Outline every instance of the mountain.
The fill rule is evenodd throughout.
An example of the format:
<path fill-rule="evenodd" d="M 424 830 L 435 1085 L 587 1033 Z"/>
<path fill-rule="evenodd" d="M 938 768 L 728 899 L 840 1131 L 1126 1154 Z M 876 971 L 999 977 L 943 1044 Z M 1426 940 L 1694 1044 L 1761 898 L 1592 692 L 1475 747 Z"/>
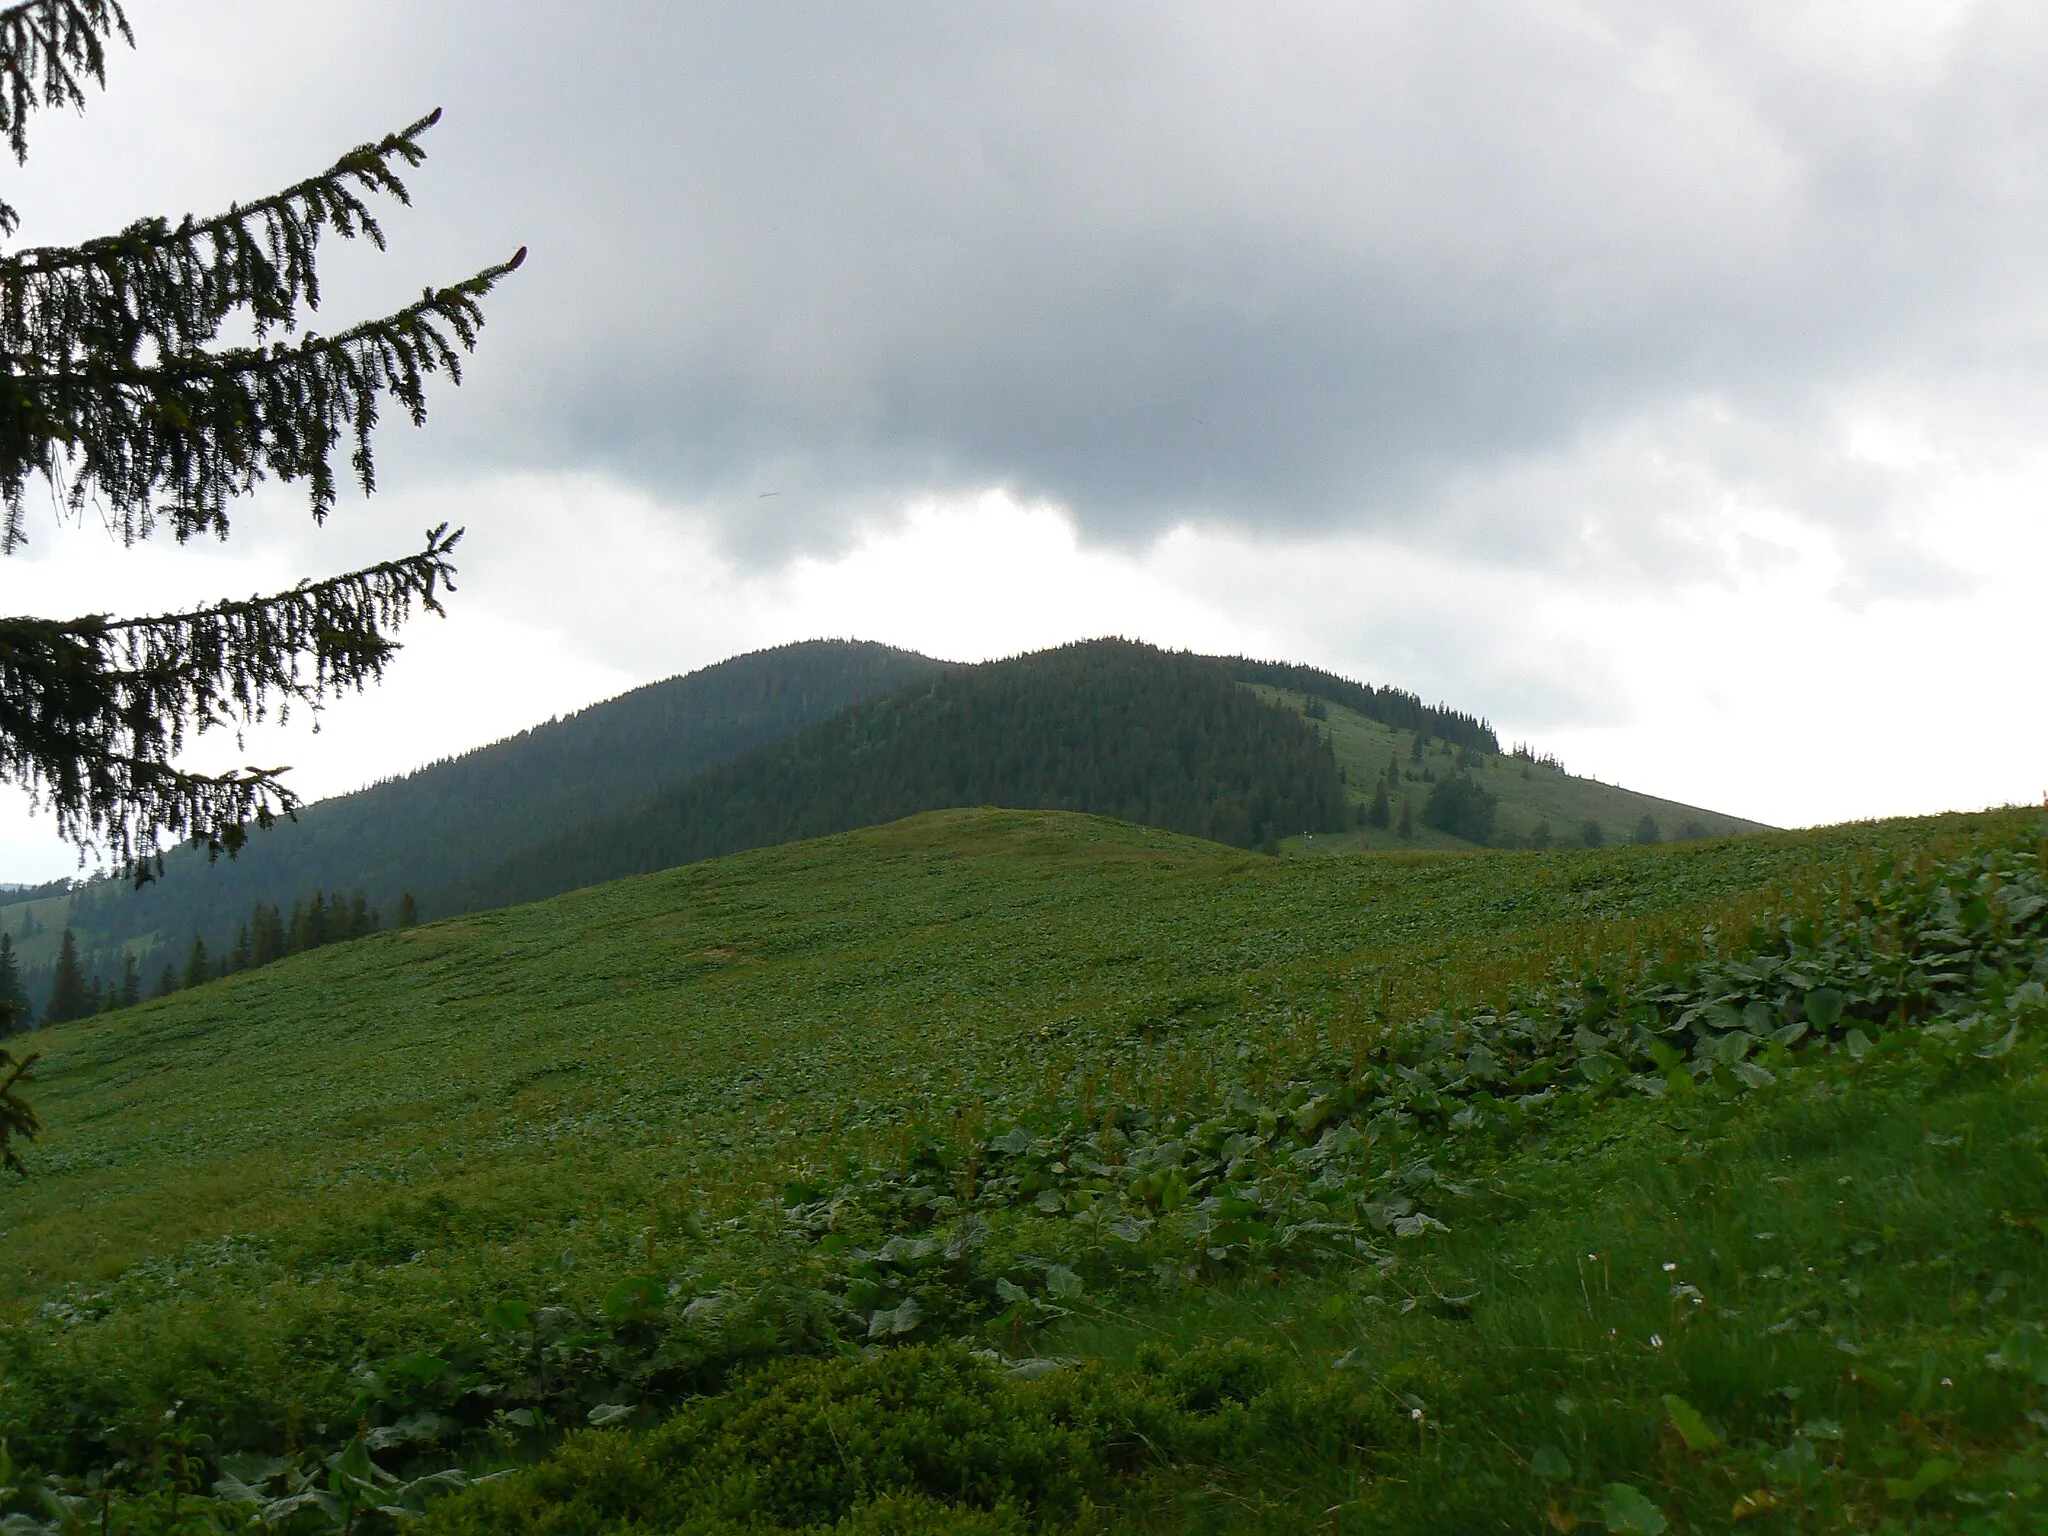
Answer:
<path fill-rule="evenodd" d="M 473 910 L 521 902 L 600 882 L 745 850 L 882 823 L 922 811 L 980 805 L 1091 812 L 1247 847 L 1302 830 L 1335 830 L 1347 822 L 1343 785 L 1331 749 L 1309 722 L 1236 684 L 1226 669 L 1205 658 L 1120 640 L 1099 640 L 940 673 L 884 699 L 853 707 L 818 725 L 661 792 L 644 806 L 590 822 L 518 852 L 486 874 L 460 882 L 433 900 L 437 908 Z"/>
<path fill-rule="evenodd" d="M 298 818 L 253 838 L 237 858 L 212 864 L 188 848 L 170 855 L 162 878 L 138 891 L 114 881 L 99 881 L 70 895 L 69 919 L 90 965 L 117 973 L 120 945 L 139 951 L 152 970 L 169 958 L 180 963 L 195 931 L 221 954 L 258 901 L 285 909 L 316 891 L 361 889 L 389 922 L 404 891 L 422 895 L 490 867 L 514 849 L 643 801 L 658 791 L 826 717 L 857 701 L 884 695 L 946 667 L 931 658 L 869 642 L 820 640 L 756 652 L 644 687 L 411 774 L 305 807 Z M 47 968 L 64 921 L 62 900 L 0 907 L 9 933 L 32 927 L 23 958 L 32 971 Z"/>
<path fill-rule="evenodd" d="M 407 891 L 427 916 L 518 901 L 673 864 L 944 807 L 988 803 L 1091 811 L 1285 854 L 1686 839 L 1760 830 L 1758 824 L 1579 778 L 1521 748 L 1504 755 L 1492 726 L 1473 714 L 1292 662 L 1177 654 L 1106 640 L 968 668 L 865 642 L 814 641 L 758 652 L 634 691 L 463 756 L 307 809 L 216 866 L 181 849 L 159 882 L 138 892 L 118 882 L 48 886 L 0 895 L 0 928 L 13 938 L 31 997 L 46 994 L 61 931 L 73 927 L 87 972 L 113 979 L 133 954 L 148 986 L 167 963 L 182 973 L 196 933 L 217 964 L 260 902 L 287 916 L 307 899 L 306 939 L 272 940 L 268 953 L 319 942 L 310 897 L 360 889 L 388 925 Z M 1389 825 L 1364 824 L 1380 783 L 1389 786 Z M 1438 814 L 1454 792 L 1458 815 Z"/>

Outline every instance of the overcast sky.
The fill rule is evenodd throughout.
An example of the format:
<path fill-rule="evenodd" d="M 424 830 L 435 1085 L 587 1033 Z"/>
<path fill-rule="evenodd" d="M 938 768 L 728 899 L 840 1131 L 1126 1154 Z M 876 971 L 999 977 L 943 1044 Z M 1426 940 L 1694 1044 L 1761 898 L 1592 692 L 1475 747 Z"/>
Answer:
<path fill-rule="evenodd" d="M 9 190 L 31 242 L 64 240 L 266 192 L 438 104 L 448 111 L 385 254 L 335 251 L 323 330 L 530 247 L 498 297 L 467 384 L 436 396 L 427 430 L 383 432 L 381 493 L 315 529 L 290 488 L 251 501 L 228 544 L 121 551 L 100 529 L 32 520 L 30 548 L 0 563 L 0 606 L 55 616 L 248 594 L 411 548 L 431 522 L 468 527 L 450 618 L 425 621 L 379 692 L 205 759 L 292 763 L 304 793 L 337 793 L 648 681 L 782 640 L 845 634 L 973 659 L 1104 633 L 1296 659 L 1447 700 L 1608 780 L 1781 825 L 2028 800 L 2048 792 L 2048 722 L 2038 682 L 2048 587 L 2048 8 L 1961 0 L 1313 5 L 786 4 L 128 1 L 138 40 L 84 116 L 42 115 Z M 15 796 L 0 811 L 0 879 L 68 873 L 76 861 Z"/>

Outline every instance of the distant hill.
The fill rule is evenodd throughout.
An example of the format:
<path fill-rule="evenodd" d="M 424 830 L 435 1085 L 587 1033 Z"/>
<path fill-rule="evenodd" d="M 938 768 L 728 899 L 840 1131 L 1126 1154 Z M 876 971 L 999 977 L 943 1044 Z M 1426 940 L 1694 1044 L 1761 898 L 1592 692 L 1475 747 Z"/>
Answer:
<path fill-rule="evenodd" d="M 661 793 L 643 807 L 594 821 L 514 854 L 491 872 L 460 883 L 434 900 L 436 908 L 472 910 L 500 906 L 724 854 L 882 823 L 923 811 L 979 805 L 1092 812 L 1246 847 L 1305 830 L 1334 830 L 1346 824 L 1346 806 L 1337 763 L 1326 741 L 1295 712 L 1264 701 L 1212 660 L 1126 641 L 1099 640 L 937 674 L 882 700 L 867 703 Z"/>
<path fill-rule="evenodd" d="M 1286 678 L 1282 686 L 1255 685 L 1260 695 L 1313 721 L 1329 741 L 1346 778 L 1354 825 L 1342 834 L 1288 839 L 1287 853 L 1329 853 L 1400 849 L 1479 847 L 1472 839 L 1428 824 L 1426 810 L 1439 783 L 1461 777 L 1495 804 L 1488 847 L 1576 847 L 1644 841 L 1688 841 L 1772 830 L 1767 825 L 1571 774 L 1557 761 L 1523 749 L 1502 754 L 1486 722 L 1439 708 L 1409 717 L 1375 699 L 1357 700 L 1358 685 L 1306 669 L 1265 665 L 1261 677 Z M 1383 777 L 1388 784 L 1390 818 L 1385 829 L 1359 824 Z M 1411 815 L 1408 837 L 1396 830 L 1404 804 Z M 1351 706 L 1355 701 L 1376 707 L 1371 716 Z"/>
<path fill-rule="evenodd" d="M 1285 853 L 1607 842 L 1723 836 L 1760 825 L 1573 776 L 1548 759 L 1504 754 L 1488 721 L 1439 703 L 1296 663 L 1167 653 L 1139 644 L 1103 640 L 979 666 L 961 666 L 866 642 L 812 641 L 743 656 L 629 693 L 416 773 L 314 805 L 213 867 L 188 849 L 171 855 L 162 881 L 139 892 L 109 881 L 0 893 L 0 930 L 12 936 L 32 999 L 40 1006 L 63 927 L 75 929 L 87 971 L 112 979 L 134 953 L 148 985 L 167 962 L 181 970 L 196 932 L 217 961 L 261 902 L 283 913 L 318 892 L 363 892 L 388 926 L 408 890 L 425 917 L 506 904 L 730 852 L 881 822 L 925 810 L 985 804 L 1095 812 L 1243 846 L 1277 845 Z M 1468 780 L 1492 814 L 1486 831 L 1428 824 L 1430 798 L 1447 776 Z M 1369 827 L 1363 819 L 1381 782 L 1389 786 L 1390 825 Z"/>
<path fill-rule="evenodd" d="M 947 666 L 930 658 L 871 642 L 819 640 L 756 652 L 641 688 L 453 759 L 302 809 L 298 820 L 254 837 L 237 858 L 212 865 L 189 848 L 170 855 L 162 879 L 141 890 L 101 880 L 67 897 L 0 906 L 0 920 L 23 946 L 31 981 L 49 967 L 66 906 L 89 967 L 117 973 L 119 946 L 144 949 L 152 970 L 168 959 L 180 962 L 196 931 L 220 954 L 259 901 L 284 908 L 317 891 L 362 889 L 389 923 L 404 890 L 421 896 L 496 864 L 508 852 L 604 814 L 642 803 L 656 791 L 832 715 L 855 701 L 890 693 Z"/>

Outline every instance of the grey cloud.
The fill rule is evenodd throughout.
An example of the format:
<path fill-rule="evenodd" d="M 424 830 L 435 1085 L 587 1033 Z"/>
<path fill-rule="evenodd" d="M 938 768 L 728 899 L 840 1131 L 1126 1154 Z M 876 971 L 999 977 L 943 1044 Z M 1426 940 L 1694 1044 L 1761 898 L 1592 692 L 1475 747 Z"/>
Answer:
<path fill-rule="evenodd" d="M 1873 372 L 2010 367 L 2016 316 L 2038 335 L 2048 15 L 2018 4 L 1900 4 L 1883 8 L 1539 1 L 1478 11 L 1428 4 L 1239 6 L 654 4 L 308 6 L 283 19 L 217 0 L 136 14 L 147 51 L 171 28 L 226 38 L 215 54 L 181 41 L 177 78 L 130 69 L 119 82 L 211 168 L 313 158 L 432 99 L 450 109 L 393 258 L 347 271 L 341 294 L 374 298 L 393 271 L 436 277 L 525 241 L 534 257 L 499 303 L 471 384 L 417 441 L 387 433 L 392 461 L 423 474 L 512 465 L 597 467 L 720 512 L 738 544 L 826 543 L 891 493 L 1000 483 L 1065 502 L 1091 537 L 1138 541 L 1188 519 L 1294 535 L 1344 526 L 1403 527 L 1537 564 L 1585 559 L 1588 517 L 1645 569 L 1699 560 L 1696 493 L 1571 458 L 1713 397 L 1748 419 L 1813 420 L 1832 396 Z M 1819 459 L 1769 477 L 1822 524 L 1882 524 Z M 310 59 L 324 64 L 239 117 L 232 90 L 195 123 L 193 77 L 250 77 Z M 1540 503 L 1458 497 L 1476 477 L 1533 483 L 1567 459 Z"/>

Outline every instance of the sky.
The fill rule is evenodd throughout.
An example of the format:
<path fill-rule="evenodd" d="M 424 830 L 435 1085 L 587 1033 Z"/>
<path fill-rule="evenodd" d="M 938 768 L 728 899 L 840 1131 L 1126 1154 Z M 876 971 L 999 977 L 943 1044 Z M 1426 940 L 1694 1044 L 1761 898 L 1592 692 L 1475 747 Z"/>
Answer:
<path fill-rule="evenodd" d="M 201 741 L 194 765 L 289 764 L 302 795 L 341 793 L 647 682 L 781 641 L 848 635 L 974 660 L 1102 634 L 1303 661 L 1454 704 L 1606 781 L 1785 826 L 2038 800 L 2048 793 L 2048 713 L 2036 704 L 2048 557 L 2048 9 L 1968 0 L 1508 0 L 1483 8 L 1428 4 L 710 4 L 440 0 L 127 0 L 137 39 L 84 112 L 33 118 L 27 166 L 6 172 L 26 244 L 66 241 L 271 191 L 438 104 L 446 110 L 384 250 L 329 248 L 324 331 L 526 248 L 460 389 L 434 392 L 427 427 L 382 430 L 379 492 L 314 527 L 299 487 L 269 487 L 238 508 L 230 540 L 129 548 L 31 503 L 28 547 L 0 561 L 0 611 L 67 617 L 240 597 L 404 552 L 442 520 L 466 528 L 449 617 L 417 621 L 384 684 L 312 717 Z M 0 880 L 50 879 L 79 865 L 19 792 L 0 789 Z"/>

